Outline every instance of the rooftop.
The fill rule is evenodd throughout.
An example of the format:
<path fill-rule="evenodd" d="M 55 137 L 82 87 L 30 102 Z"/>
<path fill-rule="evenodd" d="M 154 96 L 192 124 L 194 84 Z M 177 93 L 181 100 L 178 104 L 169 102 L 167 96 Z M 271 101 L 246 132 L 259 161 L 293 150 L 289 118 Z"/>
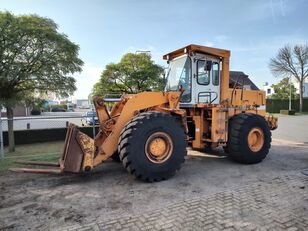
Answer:
<path fill-rule="evenodd" d="M 240 86 L 245 85 L 249 85 L 252 91 L 253 90 L 259 90 L 259 88 L 250 80 L 249 76 L 244 73 L 245 72 L 237 71 L 230 71 L 230 79 L 229 86 L 233 88 L 237 81 L 237 85 Z"/>

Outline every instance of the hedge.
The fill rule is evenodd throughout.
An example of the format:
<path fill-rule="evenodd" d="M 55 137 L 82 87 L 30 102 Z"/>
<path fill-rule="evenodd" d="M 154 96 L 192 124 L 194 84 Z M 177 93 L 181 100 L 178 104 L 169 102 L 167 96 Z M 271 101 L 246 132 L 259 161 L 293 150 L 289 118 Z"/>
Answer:
<path fill-rule="evenodd" d="M 281 109 L 282 110 L 288 110 L 289 108 L 289 100 L 287 99 L 267 99 L 266 102 L 266 111 L 270 113 L 279 113 Z M 292 100 L 292 109 L 296 111 L 297 113 L 299 110 L 299 99 L 295 100 Z M 303 112 L 308 112 L 308 98 L 304 98 L 303 101 Z"/>
<path fill-rule="evenodd" d="M 66 136 L 67 128 L 53 128 L 51 129 L 42 129 L 20 130 L 14 131 L 15 144 L 17 145 L 22 144 L 27 144 L 44 142 L 59 141 L 64 141 Z M 91 137 L 93 137 L 93 128 L 91 127 L 79 127 L 79 130 L 84 133 Z M 4 145 L 7 146 L 8 144 L 8 132 L 6 131 L 4 132 L 3 133 L 3 137 Z M 98 131 L 98 127 L 96 127 L 96 135 Z"/>

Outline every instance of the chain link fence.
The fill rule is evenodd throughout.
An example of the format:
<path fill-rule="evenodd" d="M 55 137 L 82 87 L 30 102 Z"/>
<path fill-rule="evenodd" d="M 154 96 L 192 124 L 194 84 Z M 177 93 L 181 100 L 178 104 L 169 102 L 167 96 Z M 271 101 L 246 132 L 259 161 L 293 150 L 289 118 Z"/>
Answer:
<path fill-rule="evenodd" d="M 95 137 L 96 133 L 96 129 L 94 128 L 98 126 L 98 118 L 96 112 L 90 111 L 83 114 L 76 112 L 56 112 L 52 113 L 52 112 L 43 113 L 42 115 L 38 116 L 18 117 L 14 117 L 13 122 L 13 128 L 14 132 L 23 131 L 52 129 L 67 128 L 70 122 L 80 127 L 92 127 L 92 137 Z M 4 133 L 7 133 L 8 129 L 8 118 L 0 116 L 0 158 L 4 158 Z"/>

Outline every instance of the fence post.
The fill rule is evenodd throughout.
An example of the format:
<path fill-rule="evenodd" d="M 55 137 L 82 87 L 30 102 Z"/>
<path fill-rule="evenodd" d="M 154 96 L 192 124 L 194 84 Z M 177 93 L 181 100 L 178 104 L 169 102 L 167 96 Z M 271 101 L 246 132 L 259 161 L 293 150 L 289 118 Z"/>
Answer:
<path fill-rule="evenodd" d="M 3 133 L 2 125 L 1 110 L 2 109 L 0 106 L 0 160 L 4 158 L 4 148 Z"/>
<path fill-rule="evenodd" d="M 92 124 L 93 136 L 93 140 L 95 137 L 95 119 L 94 110 L 92 107 Z"/>

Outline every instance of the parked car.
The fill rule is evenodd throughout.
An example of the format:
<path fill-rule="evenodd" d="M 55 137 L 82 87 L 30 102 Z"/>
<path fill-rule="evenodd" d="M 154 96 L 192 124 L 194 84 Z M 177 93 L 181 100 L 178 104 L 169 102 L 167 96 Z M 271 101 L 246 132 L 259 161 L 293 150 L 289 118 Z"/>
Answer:
<path fill-rule="evenodd" d="M 87 125 L 91 125 L 95 124 L 95 125 L 99 124 L 98 120 L 97 113 L 92 111 L 89 111 L 84 114 L 82 120 L 81 118 L 82 124 L 82 126 L 85 126 L 87 123 Z M 94 121 L 93 123 L 93 119 L 94 117 Z"/>
<path fill-rule="evenodd" d="M 66 112 L 66 110 L 62 108 L 53 108 L 52 107 L 51 112 Z"/>
<path fill-rule="evenodd" d="M 41 115 L 41 110 L 39 109 L 32 109 L 31 111 L 31 115 Z"/>

